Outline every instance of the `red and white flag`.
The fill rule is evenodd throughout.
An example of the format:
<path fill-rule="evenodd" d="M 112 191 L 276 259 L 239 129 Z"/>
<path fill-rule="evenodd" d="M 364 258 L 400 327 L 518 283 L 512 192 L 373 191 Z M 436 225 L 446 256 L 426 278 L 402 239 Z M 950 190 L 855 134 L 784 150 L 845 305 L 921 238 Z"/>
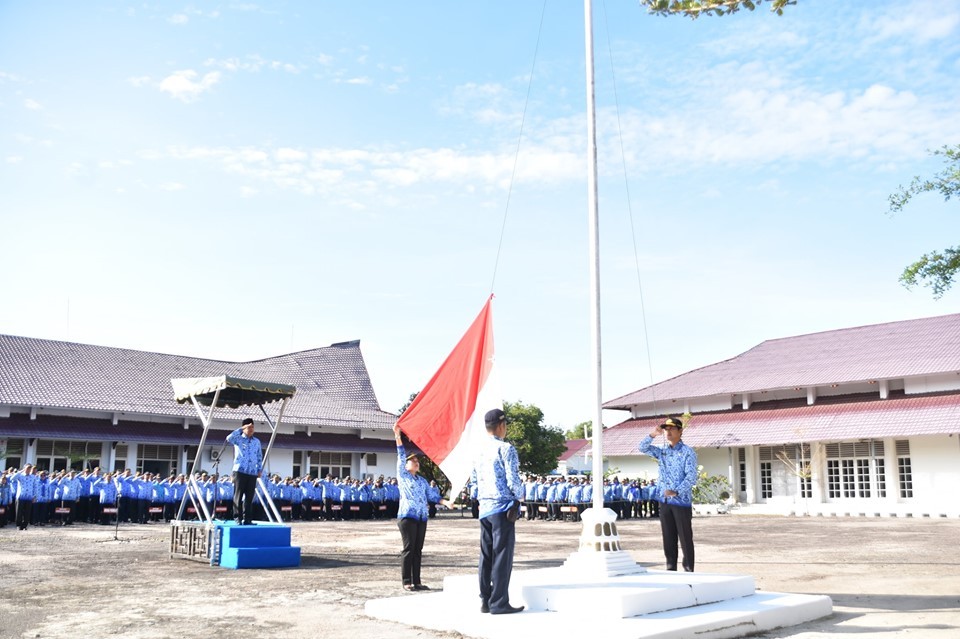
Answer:
<path fill-rule="evenodd" d="M 398 420 L 401 429 L 444 473 L 451 482 L 454 496 L 468 482 L 473 466 L 474 456 L 486 436 L 484 416 L 488 410 L 502 407 L 502 399 L 493 380 L 494 350 L 491 295 L 480 313 L 437 371 Z"/>

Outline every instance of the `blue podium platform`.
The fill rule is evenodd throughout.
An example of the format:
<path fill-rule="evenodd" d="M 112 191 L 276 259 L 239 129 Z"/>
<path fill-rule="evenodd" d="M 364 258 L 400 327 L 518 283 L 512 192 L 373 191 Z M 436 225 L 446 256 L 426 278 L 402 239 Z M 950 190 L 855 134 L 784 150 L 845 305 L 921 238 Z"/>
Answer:
<path fill-rule="evenodd" d="M 249 525 L 238 525 L 234 522 L 215 522 L 220 535 L 219 554 L 219 566 L 232 569 L 259 568 L 297 567 L 300 563 L 301 548 L 291 546 L 291 527 L 283 525 L 265 522 L 259 522 Z"/>

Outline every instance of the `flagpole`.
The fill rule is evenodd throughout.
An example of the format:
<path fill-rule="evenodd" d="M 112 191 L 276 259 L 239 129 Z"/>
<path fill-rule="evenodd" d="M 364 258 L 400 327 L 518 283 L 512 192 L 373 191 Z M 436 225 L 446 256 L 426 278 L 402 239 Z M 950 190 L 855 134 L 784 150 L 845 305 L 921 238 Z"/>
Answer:
<path fill-rule="evenodd" d="M 613 510 L 604 508 L 602 440 L 603 435 L 600 318 L 599 239 L 598 184 L 593 41 L 592 0 L 584 0 L 588 136 L 588 190 L 591 317 L 590 322 L 592 367 L 591 372 L 594 394 L 594 413 L 592 433 L 592 507 L 584 510 L 581 516 L 583 524 L 578 550 L 569 557 L 565 565 L 583 576 L 612 576 L 645 572 L 621 546 L 616 524 L 617 516 Z"/>
<path fill-rule="evenodd" d="M 588 122 L 587 138 L 588 148 L 588 200 L 591 315 L 590 322 L 592 367 L 591 378 L 594 391 L 594 413 L 592 433 L 592 463 L 593 507 L 598 511 L 603 508 L 602 413 L 602 393 L 600 315 L 599 217 L 598 206 L 596 123 L 592 13 L 592 0 L 584 0 L 585 21 L 587 118 Z"/>

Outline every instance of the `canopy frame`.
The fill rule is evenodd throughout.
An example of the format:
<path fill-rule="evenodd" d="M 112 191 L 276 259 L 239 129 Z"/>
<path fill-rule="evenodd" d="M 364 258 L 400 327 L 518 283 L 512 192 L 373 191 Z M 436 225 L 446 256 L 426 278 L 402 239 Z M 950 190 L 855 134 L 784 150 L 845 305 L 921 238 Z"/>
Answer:
<path fill-rule="evenodd" d="M 217 513 L 211 510 L 203 497 L 203 490 L 195 476 L 195 471 L 199 467 L 209 431 L 212 425 L 214 409 L 220 407 L 239 408 L 243 406 L 258 406 L 271 430 L 270 440 L 263 454 L 262 462 L 265 467 L 277 435 L 286 404 L 296 391 L 295 386 L 242 379 L 223 375 L 218 377 L 170 379 L 174 388 L 176 401 L 180 403 L 192 402 L 203 427 L 198 449 L 187 476 L 187 487 L 181 500 L 175 522 L 181 521 L 189 501 L 204 524 L 212 527 Z M 280 523 L 282 518 L 262 477 L 258 477 L 256 494 L 260 499 L 268 520 L 272 523 Z M 265 403 L 280 402 L 276 420 L 272 419 L 264 408 Z M 215 464 L 219 464 L 221 455 L 218 454 Z"/>

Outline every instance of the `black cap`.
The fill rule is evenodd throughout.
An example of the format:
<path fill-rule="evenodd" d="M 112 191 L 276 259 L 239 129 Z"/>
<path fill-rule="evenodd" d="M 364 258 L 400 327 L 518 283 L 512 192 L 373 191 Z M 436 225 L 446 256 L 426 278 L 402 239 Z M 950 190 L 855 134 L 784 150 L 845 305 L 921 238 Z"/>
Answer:
<path fill-rule="evenodd" d="M 501 421 L 505 420 L 505 413 L 500 409 L 492 409 L 485 414 L 485 424 L 487 428 L 492 428 L 497 426 Z"/>
<path fill-rule="evenodd" d="M 248 418 L 243 419 L 242 424 L 242 426 L 251 425 L 255 424 L 253 419 L 248 417 Z"/>
<path fill-rule="evenodd" d="M 661 428 L 668 427 L 675 427 L 682 431 L 683 427 L 683 424 L 680 418 L 667 418 L 665 422 L 661 424 Z"/>

